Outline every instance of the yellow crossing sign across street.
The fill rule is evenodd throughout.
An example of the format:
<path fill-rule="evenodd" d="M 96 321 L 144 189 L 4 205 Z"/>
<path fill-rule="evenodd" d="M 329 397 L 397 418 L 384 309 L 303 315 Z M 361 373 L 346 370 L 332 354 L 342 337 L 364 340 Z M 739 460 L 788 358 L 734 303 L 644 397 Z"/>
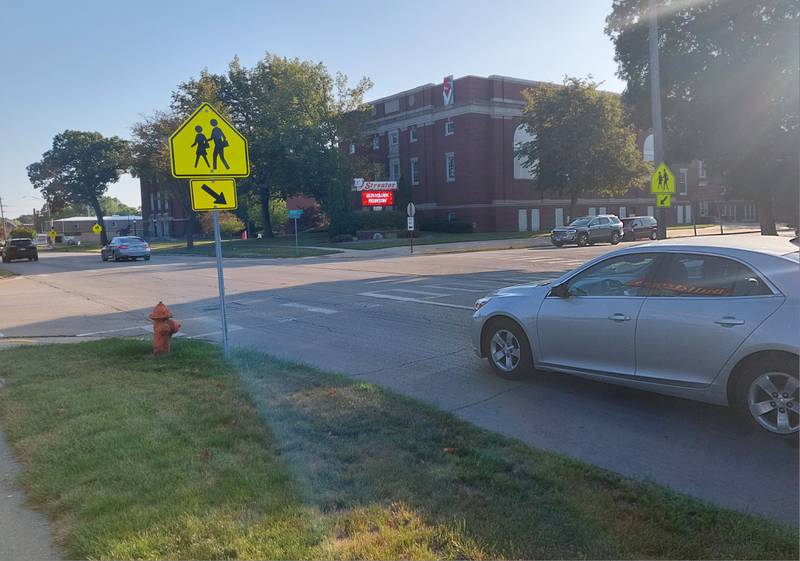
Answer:
<path fill-rule="evenodd" d="M 676 192 L 674 175 L 668 167 L 662 162 L 657 168 L 651 179 L 651 193 L 655 194 L 666 193 L 674 193 Z"/>
<path fill-rule="evenodd" d="M 219 113 L 209 103 L 203 103 L 169 138 L 170 155 L 172 175 L 177 178 L 206 177 L 247 177 L 250 173 L 249 150 L 247 140 Z"/>
<path fill-rule="evenodd" d="M 237 208 L 237 196 L 235 180 L 231 178 L 209 178 L 207 179 L 194 179 L 190 180 L 190 189 L 192 209 L 196 211 L 232 210 Z"/>

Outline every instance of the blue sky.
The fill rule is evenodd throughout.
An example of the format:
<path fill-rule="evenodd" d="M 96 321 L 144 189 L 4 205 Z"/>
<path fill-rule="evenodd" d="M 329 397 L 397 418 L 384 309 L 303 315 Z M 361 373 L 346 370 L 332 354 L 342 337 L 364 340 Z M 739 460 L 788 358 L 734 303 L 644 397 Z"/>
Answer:
<path fill-rule="evenodd" d="M 342 71 L 353 81 L 367 75 L 375 83 L 368 100 L 427 83 L 440 81 L 444 75 L 500 75 L 559 82 L 564 74 L 593 77 L 611 91 L 621 91 L 625 85 L 616 78 L 612 44 L 603 32 L 605 16 L 609 13 L 611 0 L 406 0 L 391 2 L 297 0 L 292 2 L 229 0 L 223 2 L 170 0 L 30 1 L 4 4 L 4 24 L 0 39 L 0 116 L 3 144 L 0 148 L 0 192 L 8 217 L 28 213 L 43 202 L 23 196 L 36 196 L 24 169 L 50 147 L 53 135 L 66 129 L 95 130 L 103 134 L 129 137 L 130 126 L 142 116 L 166 107 L 175 85 L 207 69 L 221 73 L 235 54 L 249 67 L 267 52 L 323 62 L 331 72 Z M 130 205 L 140 206 L 138 181 L 126 176 L 108 191 Z"/>

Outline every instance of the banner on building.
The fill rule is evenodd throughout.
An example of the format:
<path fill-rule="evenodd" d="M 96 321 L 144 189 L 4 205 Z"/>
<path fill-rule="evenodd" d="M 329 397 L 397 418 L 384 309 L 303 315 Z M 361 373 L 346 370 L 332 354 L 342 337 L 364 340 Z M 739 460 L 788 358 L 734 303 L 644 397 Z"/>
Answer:
<path fill-rule="evenodd" d="M 443 88 L 442 92 L 443 96 L 443 105 L 452 105 L 454 101 L 454 84 L 453 75 L 449 75 L 443 79 Z"/>
<path fill-rule="evenodd" d="M 352 190 L 360 192 L 363 191 L 393 191 L 398 189 L 396 181 L 368 181 L 358 178 L 354 180 Z"/>
<path fill-rule="evenodd" d="M 383 206 L 392 206 L 394 202 L 394 191 L 362 191 L 362 206 L 366 207 Z"/>

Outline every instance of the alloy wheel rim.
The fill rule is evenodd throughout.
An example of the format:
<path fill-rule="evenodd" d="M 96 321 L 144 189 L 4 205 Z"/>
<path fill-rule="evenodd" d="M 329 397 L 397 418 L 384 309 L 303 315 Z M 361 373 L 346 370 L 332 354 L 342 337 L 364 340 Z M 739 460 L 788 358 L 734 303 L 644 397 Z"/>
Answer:
<path fill-rule="evenodd" d="M 511 372 L 518 366 L 521 356 L 521 347 L 519 341 L 515 335 L 506 329 L 499 329 L 492 337 L 490 346 L 490 350 L 493 363 L 501 370 L 505 372 Z"/>
<path fill-rule="evenodd" d="M 752 416 L 757 423 L 768 431 L 778 434 L 790 434 L 798 432 L 800 425 L 800 413 L 798 406 L 798 393 L 800 386 L 797 379 L 784 372 L 768 372 L 753 380 L 748 391 L 748 407 Z"/>

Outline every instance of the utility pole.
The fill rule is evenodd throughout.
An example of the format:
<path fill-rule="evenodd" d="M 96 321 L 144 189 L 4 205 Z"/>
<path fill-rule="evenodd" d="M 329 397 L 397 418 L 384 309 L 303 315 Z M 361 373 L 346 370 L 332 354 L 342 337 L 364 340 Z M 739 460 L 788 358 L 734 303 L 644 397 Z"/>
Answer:
<path fill-rule="evenodd" d="M 658 39 L 659 35 L 657 17 L 657 0 L 649 0 L 648 5 L 649 15 L 649 64 L 651 103 L 651 111 L 652 131 L 654 143 L 654 161 L 655 167 L 664 162 L 663 135 L 661 108 L 660 77 L 659 50 Z M 657 239 L 663 239 L 667 238 L 666 219 L 666 212 L 664 208 L 657 208 Z"/>
<path fill-rule="evenodd" d="M 0 223 L 2 223 L 2 227 L 3 239 L 5 242 L 7 239 L 6 225 L 4 215 L 4 210 L 2 201 L 2 197 L 0 197 Z"/>

